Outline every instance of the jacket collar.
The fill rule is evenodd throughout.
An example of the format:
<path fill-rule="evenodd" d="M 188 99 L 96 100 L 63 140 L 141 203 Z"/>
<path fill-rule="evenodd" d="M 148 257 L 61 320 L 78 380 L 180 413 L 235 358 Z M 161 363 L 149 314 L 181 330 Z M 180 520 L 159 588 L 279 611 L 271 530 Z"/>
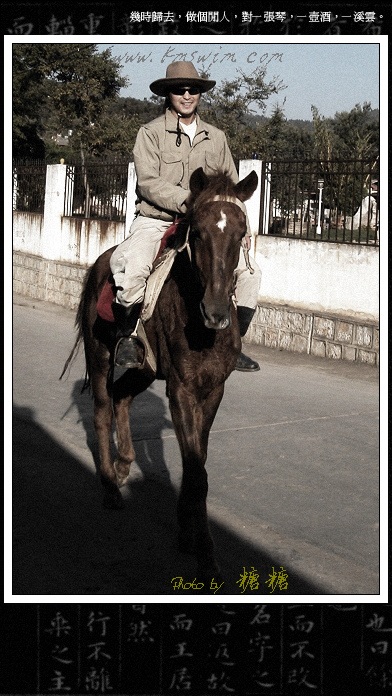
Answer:
<path fill-rule="evenodd" d="M 173 115 L 170 109 L 166 109 L 165 114 L 165 127 L 167 131 L 172 132 L 177 132 L 177 117 Z M 196 112 L 196 121 L 197 125 L 196 134 L 204 131 L 206 136 L 210 135 L 209 134 L 208 129 L 208 124 L 201 120 L 200 116 Z"/>

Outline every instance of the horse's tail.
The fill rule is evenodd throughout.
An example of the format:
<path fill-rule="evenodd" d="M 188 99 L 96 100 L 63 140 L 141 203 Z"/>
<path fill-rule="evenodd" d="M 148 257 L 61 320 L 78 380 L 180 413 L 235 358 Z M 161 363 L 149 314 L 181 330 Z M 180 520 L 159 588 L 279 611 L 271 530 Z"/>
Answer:
<path fill-rule="evenodd" d="M 95 266 L 93 264 L 88 270 L 85 275 L 80 299 L 75 320 L 75 327 L 77 332 L 75 342 L 70 354 L 66 361 L 59 379 L 61 380 L 77 356 L 79 351 L 80 345 L 83 340 L 84 344 L 87 337 L 87 323 L 88 318 L 87 301 L 90 297 L 90 288 L 89 281 Z M 85 349 L 85 354 L 86 368 L 84 382 L 81 390 L 82 394 L 90 385 L 90 377 L 91 371 L 90 366 L 90 362 L 87 351 Z"/>

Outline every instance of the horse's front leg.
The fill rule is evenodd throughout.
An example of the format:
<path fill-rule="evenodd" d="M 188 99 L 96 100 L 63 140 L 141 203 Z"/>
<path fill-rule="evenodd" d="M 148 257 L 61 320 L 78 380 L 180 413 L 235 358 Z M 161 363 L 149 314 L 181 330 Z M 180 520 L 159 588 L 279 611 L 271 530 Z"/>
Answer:
<path fill-rule="evenodd" d="M 213 542 L 208 526 L 206 502 L 208 489 L 207 473 L 205 469 L 207 453 L 209 433 L 224 391 L 224 384 L 220 385 L 202 399 L 187 391 L 179 381 L 175 386 L 171 385 L 169 392 L 169 400 L 173 423 L 179 443 L 182 456 L 183 470 L 183 476 L 177 511 L 180 530 L 179 536 L 180 550 L 193 553 L 197 556 L 198 564 L 198 573 L 205 578 L 211 580 L 213 576 L 217 577 L 219 569 L 215 559 Z"/>

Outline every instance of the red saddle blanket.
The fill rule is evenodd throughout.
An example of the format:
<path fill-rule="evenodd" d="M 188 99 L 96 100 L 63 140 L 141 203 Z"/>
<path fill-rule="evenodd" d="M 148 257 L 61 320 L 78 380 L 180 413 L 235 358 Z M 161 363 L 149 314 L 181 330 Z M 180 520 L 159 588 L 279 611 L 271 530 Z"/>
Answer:
<path fill-rule="evenodd" d="M 105 320 L 111 322 L 115 321 L 112 309 L 112 304 L 116 293 L 114 281 L 112 274 L 110 274 L 103 287 L 97 302 L 97 312 L 100 317 Z M 159 250 L 156 259 L 160 256 L 166 247 L 168 239 L 176 232 L 177 226 L 179 221 L 177 219 L 166 231 L 162 238 Z"/>

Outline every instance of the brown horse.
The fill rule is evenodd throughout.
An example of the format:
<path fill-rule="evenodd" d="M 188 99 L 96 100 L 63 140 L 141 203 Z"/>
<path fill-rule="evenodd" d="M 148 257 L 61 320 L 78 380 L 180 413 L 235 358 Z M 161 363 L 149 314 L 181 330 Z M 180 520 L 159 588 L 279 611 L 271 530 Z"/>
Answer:
<path fill-rule="evenodd" d="M 87 273 L 76 319 L 77 340 L 63 371 L 63 375 L 83 339 L 86 362 L 86 384 L 91 386 L 94 399 L 94 424 L 99 446 L 100 475 L 104 490 L 104 505 L 112 507 L 123 506 L 119 487 L 126 482 L 135 455 L 130 429 L 129 408 L 134 397 L 149 387 L 155 378 L 165 379 L 173 425 L 178 439 L 182 457 L 183 475 L 177 510 L 178 516 L 180 550 L 196 554 L 198 562 L 198 573 L 210 578 L 219 572 L 214 557 L 213 542 L 208 528 L 206 502 L 208 485 L 205 467 L 210 430 L 223 395 L 225 382 L 234 368 L 240 351 L 241 342 L 233 297 L 235 272 L 246 227 L 244 201 L 251 196 L 257 185 L 257 176 L 254 171 L 236 185 L 223 173 L 208 178 L 200 168 L 191 177 L 187 213 L 173 238 L 177 248 L 183 248 L 186 237 L 189 243 L 176 255 L 171 271 L 161 291 L 152 316 L 145 324 L 145 331 L 157 363 L 157 374 L 149 368 L 127 370 L 115 379 L 116 368 L 112 368 L 115 337 L 113 325 L 97 316 L 97 299 L 110 273 L 109 260 L 114 248 L 103 253 Z M 109 448 L 114 415 L 117 432 L 117 459 L 114 463 Z"/>

